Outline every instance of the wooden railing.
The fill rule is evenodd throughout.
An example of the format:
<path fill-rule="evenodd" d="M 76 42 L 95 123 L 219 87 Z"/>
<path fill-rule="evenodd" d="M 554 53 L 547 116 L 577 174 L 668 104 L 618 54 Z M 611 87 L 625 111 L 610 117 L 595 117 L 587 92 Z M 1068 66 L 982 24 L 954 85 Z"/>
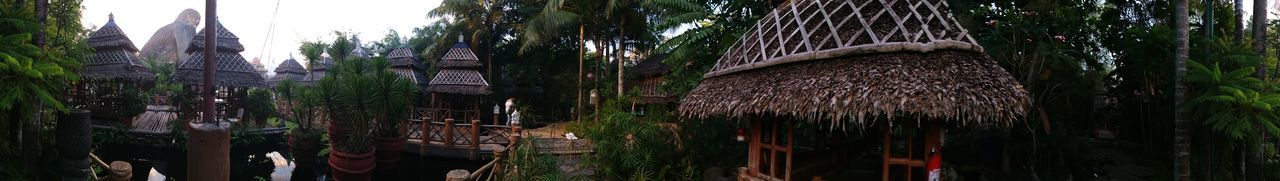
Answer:
<path fill-rule="evenodd" d="M 428 145 L 436 144 L 448 148 L 461 148 L 473 150 L 472 158 L 476 158 L 481 149 L 481 145 L 495 145 L 499 147 L 507 145 L 513 142 L 512 136 L 520 129 L 505 125 L 482 124 L 478 118 L 478 111 L 453 111 L 442 109 L 418 108 L 413 111 L 415 117 L 405 124 L 408 129 L 405 135 L 407 139 L 416 139 L 421 141 L 421 154 L 425 155 Z M 462 115 L 476 118 L 465 121 L 457 121 L 450 117 L 453 115 Z"/>

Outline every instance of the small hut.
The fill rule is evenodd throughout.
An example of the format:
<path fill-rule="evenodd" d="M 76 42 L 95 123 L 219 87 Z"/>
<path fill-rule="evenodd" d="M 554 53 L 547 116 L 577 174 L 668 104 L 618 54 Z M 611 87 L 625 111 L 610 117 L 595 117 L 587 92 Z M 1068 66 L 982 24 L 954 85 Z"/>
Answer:
<path fill-rule="evenodd" d="M 307 72 L 304 67 L 299 63 L 290 54 L 290 57 L 279 64 L 274 71 L 275 75 L 268 80 L 268 83 L 272 86 L 270 87 L 275 87 L 278 83 L 285 80 L 289 80 L 296 83 L 301 83 L 304 79 L 307 74 Z"/>
<path fill-rule="evenodd" d="M 311 69 L 301 82 L 302 82 L 302 85 L 311 85 L 315 82 L 320 80 L 327 75 L 328 69 L 332 68 L 337 63 L 331 58 L 326 56 L 314 62 L 314 65 L 308 65 L 315 67 L 310 67 Z"/>
<path fill-rule="evenodd" d="M 461 121 L 472 120 L 479 120 L 481 114 L 480 110 L 481 97 L 491 93 L 489 84 L 478 70 L 483 66 L 467 44 L 463 42 L 463 37 L 459 35 L 459 40 L 445 55 L 441 57 L 438 63 L 440 70 L 428 84 L 426 91 L 431 93 L 433 114 L 432 119 L 441 120 L 449 118 Z"/>
<path fill-rule="evenodd" d="M 747 165 L 739 169 L 738 178 L 749 180 L 805 180 L 827 176 L 814 168 L 850 168 L 858 165 L 814 166 L 841 160 L 837 158 L 805 158 L 825 155 L 828 151 L 805 153 L 804 138 L 795 138 L 796 123 L 803 122 L 824 129 L 843 129 L 848 126 L 880 128 L 885 148 L 878 152 L 872 146 L 865 150 L 880 153 L 879 163 L 867 169 L 879 170 L 883 180 L 923 180 L 931 169 L 924 169 L 929 161 L 940 160 L 942 131 L 946 127 L 1006 127 L 1025 114 L 1030 100 L 1023 86 L 984 53 L 983 49 L 951 15 L 946 1 L 929 0 L 883 1 L 848 0 L 791 0 L 765 16 L 721 57 L 699 85 L 680 102 L 679 111 L 683 117 L 702 118 L 716 117 L 743 120 L 749 124 Z"/>
<path fill-rule="evenodd" d="M 390 60 L 391 65 L 390 70 L 394 72 L 418 86 L 419 90 L 423 90 L 425 91 L 429 82 L 425 73 L 426 69 L 425 65 L 418 59 L 414 55 L 410 49 L 406 47 L 402 47 L 392 50 L 387 56 Z"/>
<path fill-rule="evenodd" d="M 215 95 L 217 104 L 216 109 L 219 119 L 240 116 L 248 95 L 248 88 L 267 87 L 262 77 L 249 62 L 238 53 L 245 49 L 238 38 L 219 22 L 215 25 L 217 30 L 212 36 L 217 36 L 216 49 L 216 71 L 214 84 L 216 91 Z M 211 35 L 202 30 L 195 35 L 187 51 L 191 56 L 182 65 L 178 66 L 174 79 L 185 84 L 185 91 L 189 97 L 198 97 L 203 79 L 204 62 L 209 60 L 204 60 L 204 37 Z M 197 108 L 194 102 L 184 103 L 180 102 L 178 107 L 183 119 L 193 119 Z"/>
<path fill-rule="evenodd" d="M 661 87 L 664 82 L 664 76 L 671 71 L 670 67 L 662 63 L 666 58 L 667 54 L 660 54 L 650 56 L 639 62 L 635 67 L 632 75 L 630 79 L 631 88 L 639 91 L 640 95 L 633 103 L 643 105 L 672 103 L 677 101 L 675 97 L 668 91 L 663 90 Z"/>
<path fill-rule="evenodd" d="M 109 21 L 99 29 L 90 34 L 87 43 L 94 51 L 93 56 L 83 62 L 83 69 L 80 74 L 86 80 L 77 86 L 77 102 L 92 112 L 95 117 L 117 117 L 126 115 L 117 115 L 119 109 L 123 107 L 122 98 L 128 98 L 126 89 L 138 90 L 142 83 L 154 80 L 154 75 L 143 64 L 141 60 L 137 55 L 138 50 L 133 43 L 123 32 L 114 21 L 114 15 L 109 15 Z"/>

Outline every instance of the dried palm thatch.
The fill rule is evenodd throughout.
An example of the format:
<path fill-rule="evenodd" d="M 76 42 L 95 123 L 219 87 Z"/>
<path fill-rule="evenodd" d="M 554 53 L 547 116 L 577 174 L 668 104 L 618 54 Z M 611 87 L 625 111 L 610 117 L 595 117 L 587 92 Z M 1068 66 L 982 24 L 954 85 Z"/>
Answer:
<path fill-rule="evenodd" d="M 426 90 L 430 92 L 469 95 L 487 95 L 491 93 L 490 86 L 478 70 L 482 66 L 475 55 L 464 42 L 460 35 L 459 41 L 455 46 L 442 57 L 441 61 L 438 65 L 441 69 L 436 75 L 428 84 Z"/>
<path fill-rule="evenodd" d="M 277 66 L 277 67 L 274 71 L 276 74 L 267 81 L 273 87 L 279 83 L 285 80 L 290 80 L 299 83 L 303 81 L 306 75 L 306 71 L 291 55 L 289 59 L 287 59 Z"/>
<path fill-rule="evenodd" d="M 238 53 L 244 49 L 238 41 L 238 37 L 227 30 L 218 22 L 216 35 L 218 39 L 216 49 L 219 50 L 215 56 L 216 60 L 216 64 L 215 85 L 219 86 L 238 87 L 267 87 L 263 78 L 251 64 L 243 57 Z M 201 31 L 193 39 L 191 47 L 187 50 L 191 55 L 188 60 L 177 68 L 175 79 L 189 85 L 197 85 L 201 83 L 203 79 L 203 65 L 204 61 L 210 61 L 204 59 L 203 39 L 207 32 Z"/>
<path fill-rule="evenodd" d="M 982 52 L 982 47 L 978 45 L 947 11 L 949 6 L 945 0 L 795 0 L 783 5 L 764 17 L 734 45 L 729 50 L 704 77 L 703 81 L 681 101 L 680 112 L 685 117 L 704 118 L 717 116 L 739 118 L 755 115 L 782 115 L 817 121 L 827 120 L 832 127 L 844 127 L 847 119 L 860 124 L 872 118 L 914 117 L 950 121 L 961 125 L 984 126 L 1006 126 L 1025 114 L 1029 100 L 1026 91 L 1020 84 Z"/>
<path fill-rule="evenodd" d="M 126 36 L 114 21 L 114 15 L 109 15 L 109 20 L 105 25 L 90 35 L 86 43 L 95 50 L 91 58 L 84 61 L 84 67 L 80 74 L 89 80 L 100 80 L 149 81 L 155 79 L 149 70 L 142 65 L 141 60 L 136 54 L 138 50 L 133 44 L 131 40 Z"/>
<path fill-rule="evenodd" d="M 424 92 L 429 82 L 425 73 L 426 68 L 421 61 L 420 61 L 414 56 L 409 48 L 405 47 L 401 47 L 393 50 L 389 53 L 388 57 L 390 60 L 391 66 L 391 70 L 407 80 L 409 80 L 416 85 Z"/>

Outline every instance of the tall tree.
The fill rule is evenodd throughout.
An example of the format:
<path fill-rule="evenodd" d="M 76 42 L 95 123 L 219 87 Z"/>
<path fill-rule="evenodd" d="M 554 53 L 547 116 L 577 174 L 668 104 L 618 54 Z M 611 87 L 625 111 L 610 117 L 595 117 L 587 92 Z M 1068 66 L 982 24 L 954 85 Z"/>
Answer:
<path fill-rule="evenodd" d="M 308 74 L 317 66 L 323 66 L 320 61 L 322 61 L 322 55 L 328 46 L 327 44 L 322 41 L 314 41 L 310 42 L 304 42 L 300 45 L 299 50 L 303 56 L 306 60 L 306 69 Z M 313 80 L 306 80 L 309 82 L 314 82 L 315 77 L 309 76 L 305 76 L 308 78 Z"/>
<path fill-rule="evenodd" d="M 1234 0 L 1234 29 L 1235 29 L 1233 39 L 1233 43 L 1238 44 L 1242 43 L 1244 29 L 1243 18 L 1243 0 Z"/>
<path fill-rule="evenodd" d="M 1253 37 L 1253 47 L 1258 56 L 1265 60 L 1267 55 L 1266 50 L 1266 32 L 1267 22 L 1266 18 L 1267 12 L 1267 0 L 1254 0 L 1253 14 L 1251 26 Z M 1254 124 L 1258 128 L 1256 132 L 1255 138 L 1249 139 L 1247 145 L 1254 145 L 1253 148 L 1248 148 L 1248 158 L 1245 164 L 1245 179 L 1251 181 L 1258 181 L 1262 180 L 1262 162 L 1264 151 L 1264 147 L 1262 142 L 1260 142 L 1266 133 L 1262 128 L 1262 124 Z M 1255 77 L 1261 80 L 1266 80 L 1266 62 L 1256 65 Z"/>
<path fill-rule="evenodd" d="M 1183 79 L 1186 74 L 1186 62 L 1189 57 L 1188 10 L 1188 0 L 1175 0 L 1175 36 L 1176 40 L 1175 59 L 1175 100 L 1174 137 L 1175 149 L 1174 154 L 1175 179 L 1179 181 L 1190 181 L 1190 141 L 1191 133 L 1187 119 L 1187 110 L 1183 108 L 1186 103 L 1186 87 Z"/>

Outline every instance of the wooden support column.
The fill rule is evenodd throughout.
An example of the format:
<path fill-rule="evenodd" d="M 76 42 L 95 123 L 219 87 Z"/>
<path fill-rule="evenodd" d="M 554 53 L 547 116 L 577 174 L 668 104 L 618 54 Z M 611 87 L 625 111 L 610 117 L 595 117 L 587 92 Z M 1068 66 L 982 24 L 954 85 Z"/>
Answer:
<path fill-rule="evenodd" d="M 451 118 L 446 118 L 444 124 L 443 131 L 443 143 L 446 148 L 451 148 L 454 144 L 454 137 L 453 126 L 454 128 L 453 121 L 455 121 Z"/>
<path fill-rule="evenodd" d="M 471 140 L 470 144 L 471 152 L 471 156 L 470 156 L 472 160 L 478 160 L 479 158 L 480 146 L 479 148 L 480 138 L 480 120 L 475 119 L 471 121 L 470 133 L 469 136 Z"/>
<path fill-rule="evenodd" d="M 894 157 L 892 149 L 893 141 L 892 129 L 888 126 L 882 126 L 884 137 L 882 157 L 883 158 L 882 169 L 882 180 L 886 181 L 891 180 L 891 167 L 900 167 L 904 168 L 903 173 L 899 179 L 906 180 L 915 180 L 914 174 L 917 169 L 922 170 L 927 177 L 918 179 L 927 179 L 928 172 L 927 167 L 928 160 L 935 154 L 940 154 L 942 134 L 942 127 L 941 123 L 932 121 L 925 121 L 923 126 L 906 125 L 902 130 L 907 139 L 905 156 L 901 157 Z M 920 148 L 915 147 L 918 140 L 922 140 L 924 147 Z M 924 131 L 922 134 L 923 138 L 916 138 L 916 131 Z M 931 153 L 930 151 L 936 145 L 939 149 L 937 153 Z"/>

